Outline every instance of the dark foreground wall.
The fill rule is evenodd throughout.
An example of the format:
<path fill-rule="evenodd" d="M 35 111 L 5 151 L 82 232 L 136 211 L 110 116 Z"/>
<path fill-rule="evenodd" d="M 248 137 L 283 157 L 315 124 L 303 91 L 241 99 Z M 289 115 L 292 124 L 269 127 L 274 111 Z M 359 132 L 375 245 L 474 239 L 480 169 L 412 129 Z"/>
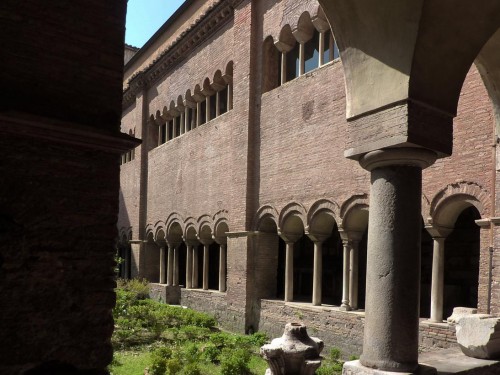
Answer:
<path fill-rule="evenodd" d="M 112 309 L 115 301 L 113 272 L 118 204 L 120 154 L 136 145 L 135 141 L 119 133 L 123 66 L 123 46 L 126 0 L 66 2 L 57 0 L 49 2 L 4 0 L 0 4 L 0 44 L 3 50 L 0 62 L 0 82 L 3 92 L 0 108 L 0 284 L 0 374 L 107 374 L 106 367 L 113 357 L 110 339 L 113 330 Z"/>

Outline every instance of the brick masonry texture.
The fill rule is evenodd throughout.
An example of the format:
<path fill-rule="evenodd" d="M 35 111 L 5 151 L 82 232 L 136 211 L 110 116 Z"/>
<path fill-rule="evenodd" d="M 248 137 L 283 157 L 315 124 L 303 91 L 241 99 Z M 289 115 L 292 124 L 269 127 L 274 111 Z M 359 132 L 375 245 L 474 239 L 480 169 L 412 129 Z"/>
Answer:
<path fill-rule="evenodd" d="M 354 124 L 347 122 L 344 75 L 341 60 L 336 60 L 269 91 L 262 92 L 265 73 L 263 43 L 270 36 L 277 40 L 283 27 L 318 6 L 315 1 L 267 0 L 256 2 L 244 1 L 235 6 L 231 20 L 192 49 L 187 57 L 150 86 L 143 88 L 134 103 L 124 110 L 121 130 L 149 140 L 158 128 L 147 119 L 169 109 L 170 103 L 208 78 L 211 82 L 217 69 L 223 72 L 230 60 L 234 65 L 233 81 L 234 105 L 232 110 L 158 147 L 152 143 L 137 148 L 135 160 L 122 165 L 119 229 L 132 228 L 136 274 L 158 283 L 159 267 L 158 247 L 153 242 L 159 230 L 168 233 L 169 222 L 175 218 L 185 232 L 188 227 L 200 229 L 204 222 L 210 223 L 213 232 L 217 218 L 223 217 L 229 226 L 226 293 L 180 289 L 179 303 L 203 311 L 215 314 L 224 327 L 239 331 L 263 330 L 273 336 L 281 335 L 285 322 L 300 320 L 309 327 L 309 333 L 323 339 L 328 345 L 341 347 L 345 353 L 360 354 L 362 344 L 364 312 L 343 312 L 328 306 L 318 307 L 275 300 L 278 257 L 278 233 L 252 233 L 260 228 L 256 218 L 260 208 L 264 207 L 280 229 L 279 217 L 292 207 L 300 211 L 305 225 L 311 224 L 308 214 L 317 202 L 328 201 L 338 212 L 339 225 L 343 224 L 345 210 L 355 201 L 369 202 L 370 176 L 356 161 L 345 158 L 344 153 L 349 144 L 348 129 Z M 491 202 L 498 185 L 492 147 L 495 138 L 492 106 L 478 71 L 472 66 L 463 86 L 456 117 L 453 121 L 453 155 L 440 160 L 423 172 L 422 220 L 426 222 L 436 214 L 436 210 L 451 199 L 468 197 L 483 219 L 493 217 L 500 201 Z M 500 313 L 499 230 L 495 228 L 492 244 L 489 227 L 480 231 L 478 306 L 480 311 Z M 166 30 L 161 42 L 146 47 L 135 63 L 127 66 L 125 78 L 136 74 L 150 62 L 196 19 L 205 17 L 207 7 L 194 2 L 174 24 L 183 26 L 178 30 Z M 454 327 L 422 323 L 420 329 L 420 347 L 422 351 L 455 346 Z M 411 134 L 412 140 L 434 143 L 440 135 L 449 136 L 449 123 L 426 123 L 427 110 L 412 106 L 412 121 L 424 121 L 429 131 Z M 490 278 L 490 261 L 494 264 Z M 490 259 L 490 245 L 494 249 Z"/>

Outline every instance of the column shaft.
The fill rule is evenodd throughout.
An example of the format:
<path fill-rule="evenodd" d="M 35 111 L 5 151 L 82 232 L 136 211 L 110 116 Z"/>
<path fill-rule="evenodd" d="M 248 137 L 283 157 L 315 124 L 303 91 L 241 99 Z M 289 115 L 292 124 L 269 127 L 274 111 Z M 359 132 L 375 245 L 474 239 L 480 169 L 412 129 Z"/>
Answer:
<path fill-rule="evenodd" d="M 364 366 L 390 371 L 414 371 L 418 365 L 418 340 L 419 318 L 421 204 L 421 168 L 410 166 L 382 166 L 371 170 L 371 182 L 368 242 L 366 308 L 363 353 L 360 360 Z"/>
<path fill-rule="evenodd" d="M 211 96 L 206 96 L 206 117 L 205 122 L 209 122 L 212 118 L 211 107 Z"/>
<path fill-rule="evenodd" d="M 319 56 L 318 63 L 319 67 L 323 65 L 324 63 L 324 46 L 325 32 L 320 32 L 319 35 Z"/>
<path fill-rule="evenodd" d="M 167 285 L 170 286 L 173 284 L 173 248 L 170 244 L 168 247 L 168 256 L 167 275 Z"/>
<path fill-rule="evenodd" d="M 432 277 L 431 288 L 431 315 L 430 320 L 436 322 L 441 322 L 443 319 L 443 308 L 444 286 L 444 246 L 445 238 L 434 238 L 433 251 Z"/>
<path fill-rule="evenodd" d="M 216 110 L 215 117 L 221 116 L 220 115 L 220 92 L 218 91 L 217 90 L 215 98 L 216 102 Z"/>
<path fill-rule="evenodd" d="M 186 132 L 192 129 L 190 129 L 189 115 L 190 109 L 187 105 L 185 108 L 184 119 L 185 123 L 184 128 L 185 132 Z"/>
<path fill-rule="evenodd" d="M 181 135 L 185 133 L 185 113 L 183 112 L 181 112 L 180 119 L 180 135 Z"/>
<path fill-rule="evenodd" d="M 299 46 L 299 76 L 303 75 L 305 71 L 305 45 L 304 43 L 300 43 Z"/>
<path fill-rule="evenodd" d="M 220 247 L 220 252 L 219 273 L 219 291 L 221 292 L 225 292 L 226 290 L 226 253 L 227 249 L 226 248 L 226 244 L 221 244 Z"/>
<path fill-rule="evenodd" d="M 350 275 L 350 251 L 351 245 L 349 240 L 344 240 L 343 243 L 343 284 L 342 301 L 341 308 L 344 310 L 351 310 L 349 298 L 350 288 L 349 289 Z"/>
<path fill-rule="evenodd" d="M 199 127 L 201 124 L 201 102 L 197 102 L 196 115 L 196 127 Z"/>
<path fill-rule="evenodd" d="M 160 249 L 160 273 L 159 282 L 160 284 L 164 284 L 166 279 L 166 266 L 165 262 L 166 254 L 166 250 L 165 246 L 161 246 Z"/>
<path fill-rule="evenodd" d="M 359 274 L 359 241 L 352 241 L 352 246 L 350 252 L 350 273 L 349 278 L 350 276 L 349 284 L 350 288 L 349 293 L 349 298 L 351 309 L 356 310 L 358 309 L 358 288 L 359 280 L 358 282 Z"/>
<path fill-rule="evenodd" d="M 178 286 L 179 284 L 179 247 L 178 245 L 174 247 L 174 255 L 173 278 L 173 284 L 174 286 Z"/>
<path fill-rule="evenodd" d="M 192 275 L 192 287 L 194 288 L 198 288 L 199 286 L 199 282 L 198 277 L 199 273 L 199 269 L 198 265 L 199 263 L 198 259 L 199 255 L 198 250 L 198 246 L 194 246 L 193 249 L 193 256 Z"/>
<path fill-rule="evenodd" d="M 313 305 L 317 306 L 321 305 L 322 301 L 322 242 L 316 241 L 314 243 L 314 255 L 313 278 L 313 290 L 312 301 Z"/>
<path fill-rule="evenodd" d="M 281 85 L 285 84 L 286 82 L 287 71 L 286 52 L 282 52 L 281 57 Z"/>
<path fill-rule="evenodd" d="M 290 242 L 286 242 L 286 248 L 285 283 L 285 294 L 284 298 L 285 302 L 293 301 L 293 278 L 294 264 L 293 260 L 294 254 L 294 243 Z"/>
<path fill-rule="evenodd" d="M 188 244 L 187 243 L 186 262 L 186 288 L 191 290 L 192 286 L 192 272 L 193 266 L 192 268 L 193 259 L 192 261 L 193 246 Z"/>
<path fill-rule="evenodd" d="M 209 278 L 209 245 L 204 245 L 203 264 L 203 288 L 204 290 L 208 290 Z"/>

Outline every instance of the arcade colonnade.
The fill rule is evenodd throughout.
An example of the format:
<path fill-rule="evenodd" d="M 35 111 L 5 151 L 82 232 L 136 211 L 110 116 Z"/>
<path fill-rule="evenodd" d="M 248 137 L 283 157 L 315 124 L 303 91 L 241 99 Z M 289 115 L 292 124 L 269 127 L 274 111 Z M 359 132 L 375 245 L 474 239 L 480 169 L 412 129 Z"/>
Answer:
<path fill-rule="evenodd" d="M 482 72 L 488 87 L 499 87 L 495 81 L 500 75 L 499 54 L 500 4 L 494 1 L 481 0 L 481 9 L 466 1 L 449 3 L 428 1 L 402 2 L 386 1 L 374 3 L 367 0 L 352 2 L 337 0 L 320 0 L 338 43 L 346 79 L 348 132 L 349 136 L 345 156 L 359 161 L 361 167 L 369 171 L 371 176 L 366 311 L 363 351 L 360 360 L 361 365 L 348 364 L 349 372 L 366 374 L 373 369 L 403 372 L 415 372 L 418 368 L 419 295 L 411 292 L 418 290 L 420 257 L 420 237 L 418 229 L 421 208 L 422 170 L 433 164 L 436 159 L 451 154 L 453 118 L 456 114 L 459 95 L 466 74 L 476 58 L 492 70 Z M 497 92 L 490 90 L 494 105 L 498 104 Z M 461 21 L 466 18 L 471 21 L 466 27 Z M 439 242 L 436 255 L 439 264 Z"/>

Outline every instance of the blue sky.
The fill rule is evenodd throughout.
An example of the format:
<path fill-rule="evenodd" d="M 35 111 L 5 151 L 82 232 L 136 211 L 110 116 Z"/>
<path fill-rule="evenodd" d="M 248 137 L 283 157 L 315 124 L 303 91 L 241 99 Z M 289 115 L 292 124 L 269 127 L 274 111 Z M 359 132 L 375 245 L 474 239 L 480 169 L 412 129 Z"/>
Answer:
<path fill-rule="evenodd" d="M 125 40 L 127 44 L 137 47 L 142 47 L 146 42 L 160 27 L 179 7 L 185 0 L 128 0 L 128 5 L 126 21 L 126 33 Z"/>

